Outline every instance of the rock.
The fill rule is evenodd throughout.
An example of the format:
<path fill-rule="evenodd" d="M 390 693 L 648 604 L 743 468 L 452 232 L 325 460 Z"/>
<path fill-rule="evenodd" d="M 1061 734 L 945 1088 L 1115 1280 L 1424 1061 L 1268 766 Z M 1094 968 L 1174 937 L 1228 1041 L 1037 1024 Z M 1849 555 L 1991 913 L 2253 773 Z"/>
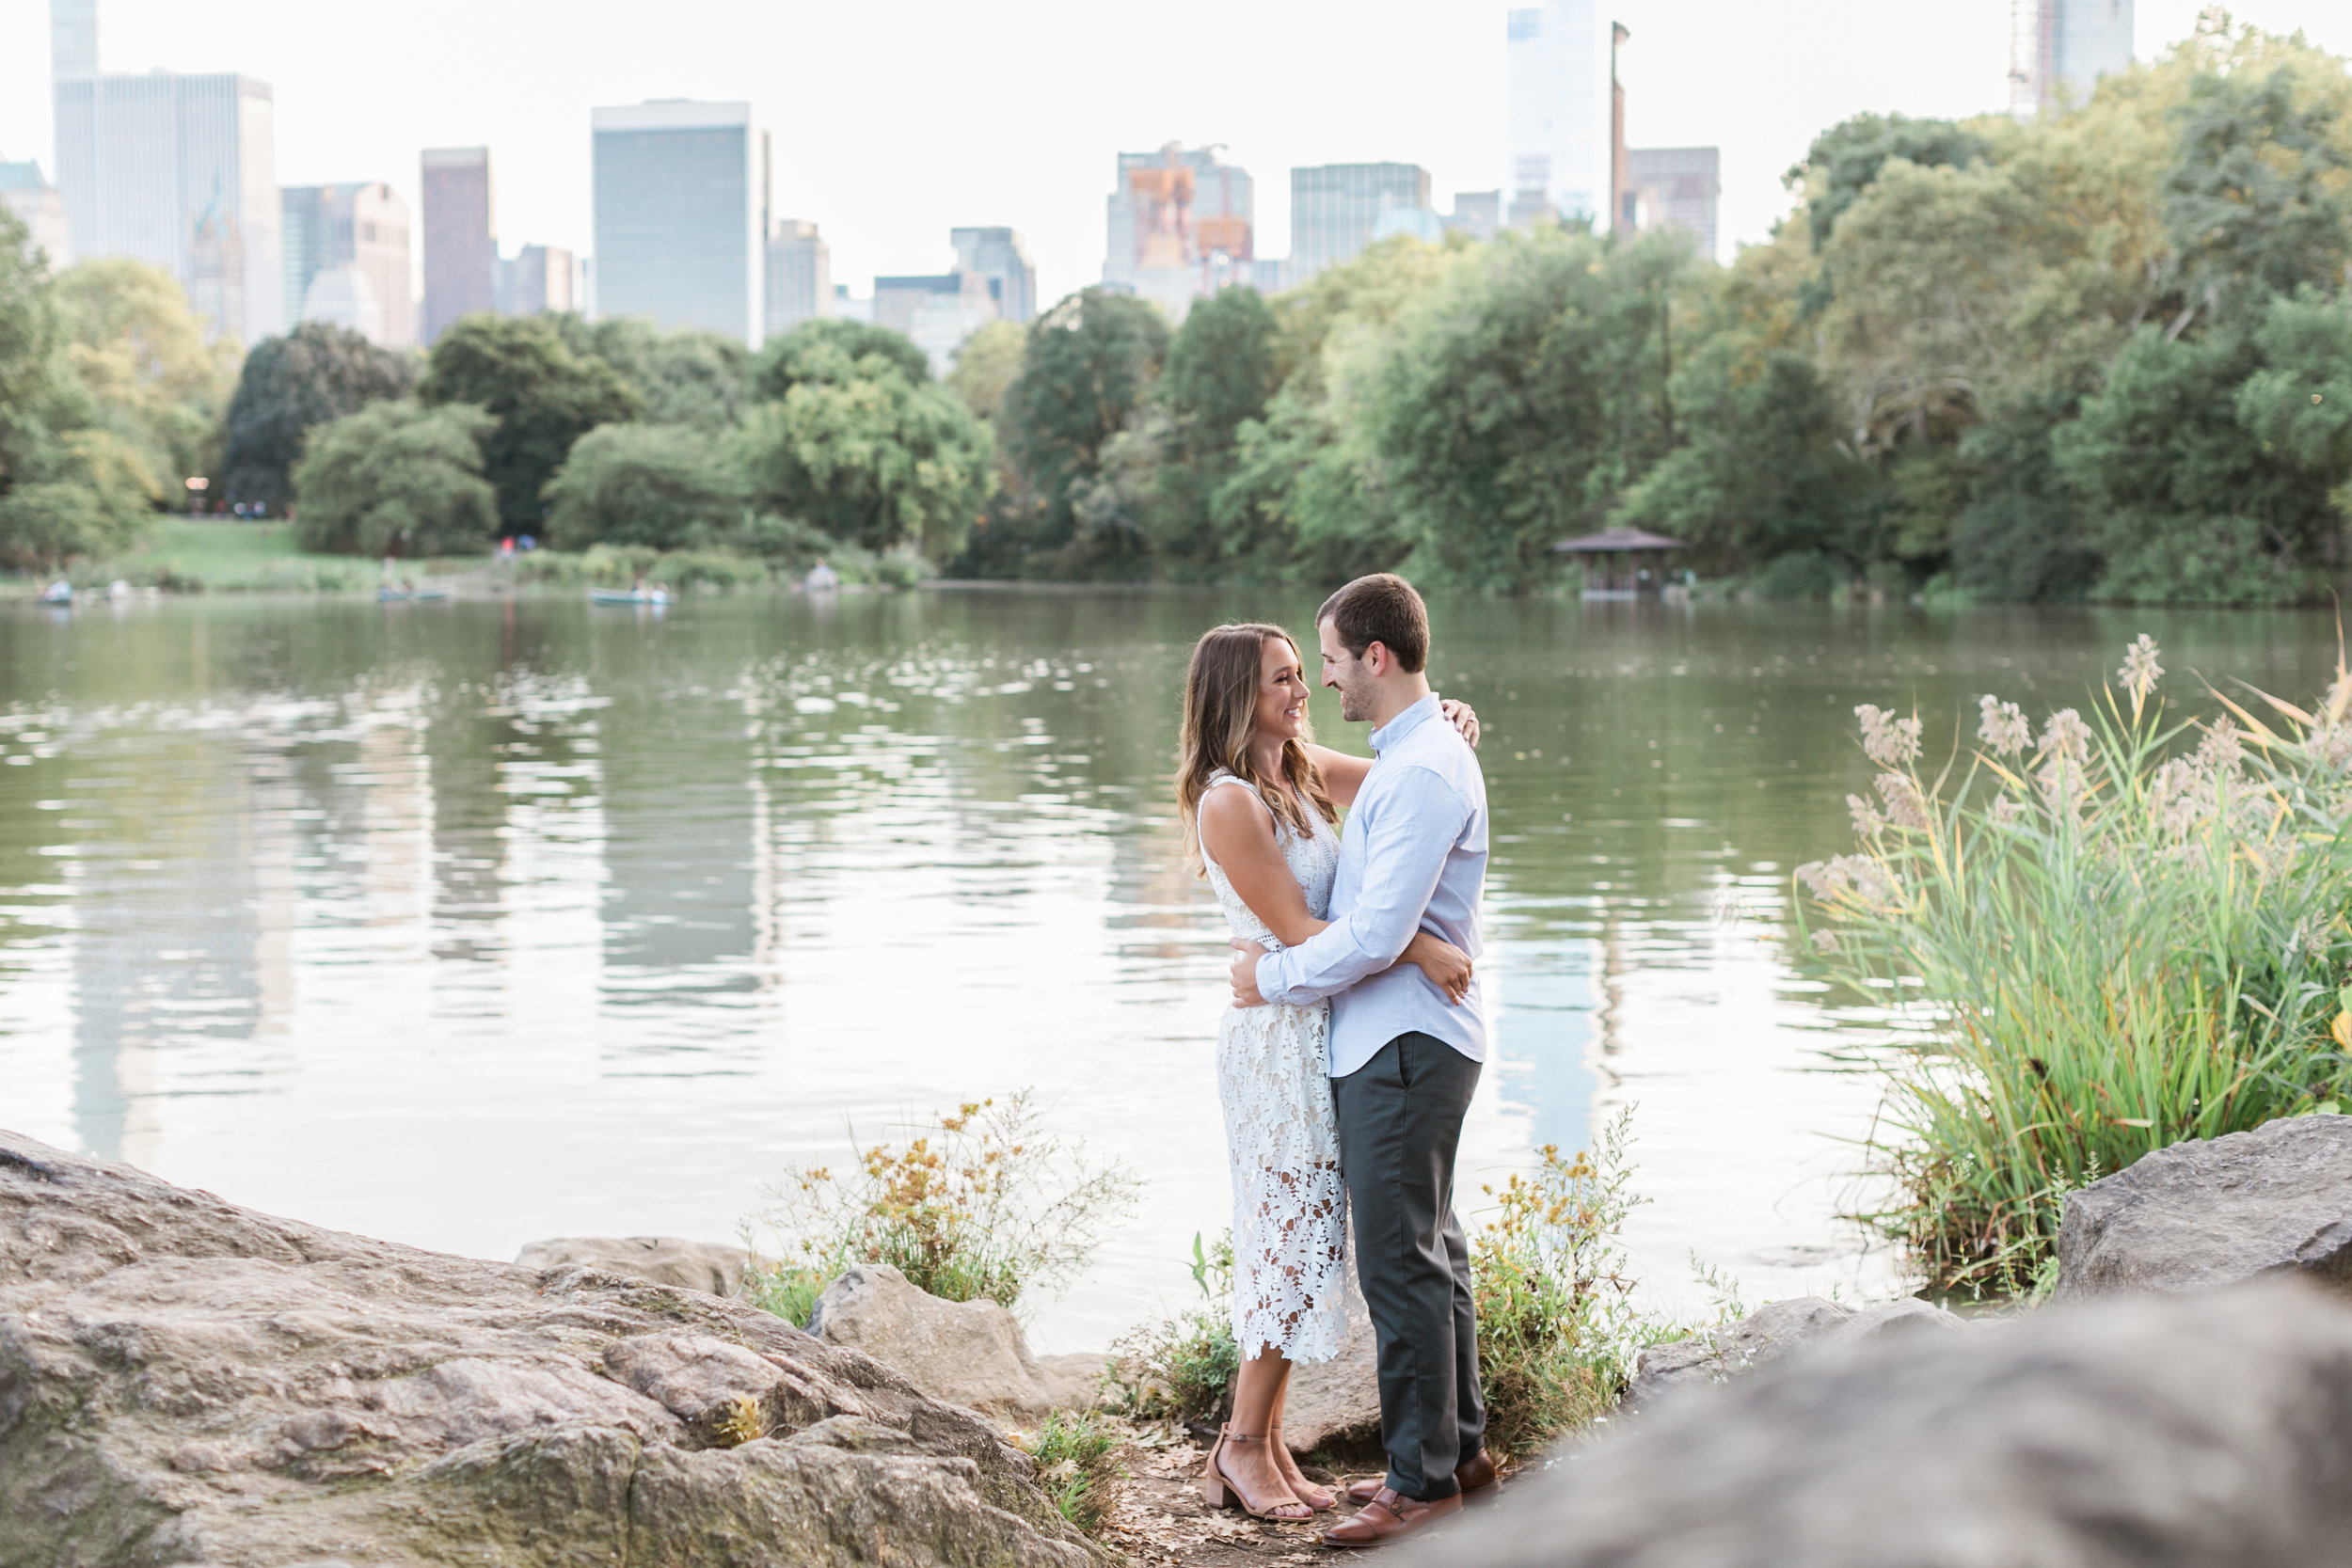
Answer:
<path fill-rule="evenodd" d="M 1071 1353 L 1035 1356 L 1045 1376 L 1057 1407 L 1073 1410 L 1090 1410 L 1101 1402 L 1101 1380 L 1111 1359 L 1105 1353 Z"/>
<path fill-rule="evenodd" d="M 2296 1273 L 2340 1291 L 2352 1287 L 2352 1117 L 2316 1115 L 2275 1120 L 2249 1132 L 2170 1145 L 2065 1196 L 2058 1245 L 2058 1277 L 2053 1299 L 2061 1301 L 2122 1291 L 2177 1292 L 2208 1290 L 2264 1275 Z"/>
<path fill-rule="evenodd" d="M 572 1264 L 722 1296 L 739 1295 L 750 1256 L 746 1249 L 723 1243 L 698 1243 L 672 1237 L 635 1237 L 628 1238 L 558 1238 L 527 1243 L 514 1259 L 518 1266 L 542 1271 Z"/>
<path fill-rule="evenodd" d="M 1965 1328 L 1964 1319 L 1914 1298 L 1857 1309 L 1820 1297 L 1804 1297 L 1764 1304 L 1743 1319 L 1724 1327 L 1646 1348 L 1638 1355 L 1635 1380 L 1623 1403 L 1628 1410 L 1645 1411 L 1662 1396 L 1687 1388 L 1720 1384 L 1801 1350 L 1894 1334 Z"/>
<path fill-rule="evenodd" d="M 1375 1332 L 1352 1267 L 1345 1273 L 1343 1300 L 1346 1327 L 1338 1355 L 1327 1362 L 1298 1362 L 1292 1372 L 1283 1411 L 1283 1441 L 1295 1454 L 1304 1455 L 1336 1442 L 1377 1442 L 1381 1431 Z"/>
<path fill-rule="evenodd" d="M 818 1301 L 808 1330 L 829 1343 L 852 1348 L 896 1370 L 933 1398 L 1011 1420 L 1032 1420 L 1081 1397 L 1064 1378 L 1049 1373 L 1030 1352 L 1021 1327 L 1009 1310 L 991 1300 L 950 1302 L 920 1291 L 892 1265 L 868 1263 L 854 1266 L 831 1283 Z"/>
<path fill-rule="evenodd" d="M 895 1371 L 741 1303 L 573 1265 L 546 1271 L 434 1254 L 262 1215 L 141 1174 L 0 1132 L 0 1562 L 47 1568 L 446 1564 L 556 1568 L 594 1561 L 758 1568 L 874 1561 L 883 1549 L 892 1562 L 1091 1568 L 1105 1557 L 1063 1522 L 1032 1481 L 1032 1465 L 977 1415 L 933 1401 Z"/>
<path fill-rule="evenodd" d="M 1480 1516 L 1402 1553 L 1398 1568 L 1474 1562 L 1488 1568 L 2296 1568 L 2344 1560 L 2352 1530 L 2352 1311 L 2304 1285 L 2270 1281 L 2207 1297 L 2106 1299 L 1955 1334 L 1877 1336 L 1791 1357 L 1701 1397 L 1678 1399 L 1520 1485 Z"/>

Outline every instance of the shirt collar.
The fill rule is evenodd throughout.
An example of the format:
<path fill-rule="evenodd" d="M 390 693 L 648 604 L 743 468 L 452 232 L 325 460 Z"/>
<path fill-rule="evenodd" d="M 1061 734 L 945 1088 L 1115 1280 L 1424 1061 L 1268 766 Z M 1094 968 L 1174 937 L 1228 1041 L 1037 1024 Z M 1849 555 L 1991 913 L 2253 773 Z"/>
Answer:
<path fill-rule="evenodd" d="M 1371 732 L 1368 737 L 1370 745 L 1376 754 L 1402 738 L 1425 721 L 1438 716 L 1438 697 L 1433 692 L 1415 702 L 1383 726 Z"/>

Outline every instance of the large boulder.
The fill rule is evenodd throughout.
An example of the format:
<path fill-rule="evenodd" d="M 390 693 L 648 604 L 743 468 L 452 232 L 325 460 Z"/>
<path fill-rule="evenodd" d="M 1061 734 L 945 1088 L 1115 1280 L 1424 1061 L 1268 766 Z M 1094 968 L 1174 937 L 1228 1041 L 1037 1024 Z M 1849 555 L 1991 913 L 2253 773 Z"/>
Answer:
<path fill-rule="evenodd" d="M 514 1261 L 536 1272 L 575 1265 L 723 1296 L 739 1295 L 751 1255 L 745 1248 L 723 1243 L 700 1243 L 671 1237 L 633 1237 L 626 1238 L 558 1238 L 526 1243 Z"/>
<path fill-rule="evenodd" d="M 1722 1383 L 1799 1352 L 1889 1335 L 1957 1331 L 1967 1325 L 1956 1315 L 1913 1298 L 1859 1308 L 1818 1297 L 1803 1297 L 1768 1303 L 1733 1323 L 1645 1349 L 1637 1358 L 1635 1379 L 1623 1402 L 1629 1410 L 1645 1411 L 1665 1395 Z"/>
<path fill-rule="evenodd" d="M 2352 1531 L 2352 1311 L 2304 1286 L 2272 1282 L 2199 1298 L 2114 1298 L 1956 1334 L 1880 1336 L 1783 1360 L 1703 1397 L 1677 1400 L 1517 1489 L 1487 1512 L 1405 1553 L 1396 1568 L 1477 1562 L 1484 1568 L 2296 1568 L 2344 1560 Z"/>
<path fill-rule="evenodd" d="M 1049 1369 L 1032 1354 L 1018 1322 L 1009 1310 L 989 1299 L 955 1302 L 926 1293 L 892 1265 L 863 1262 L 835 1278 L 818 1298 L 808 1330 L 829 1343 L 852 1348 L 893 1368 L 933 1398 L 1014 1421 L 1035 1420 L 1054 1409 L 1092 1403 L 1094 1379 Z M 1062 1362 L 1074 1373 L 1083 1362 Z"/>
<path fill-rule="evenodd" d="M 2173 1292 L 2204 1291 L 2271 1274 L 2297 1274 L 2339 1291 L 2352 1287 L 2352 1117 L 2316 1115 L 2275 1120 L 2249 1132 L 2170 1145 L 2065 1196 L 2058 1245 L 2058 1278 L 2053 1298 L 2059 1301 L 2125 1291 Z"/>
<path fill-rule="evenodd" d="M 1339 1354 L 1329 1361 L 1298 1363 L 1293 1370 L 1285 1401 L 1282 1435 L 1286 1446 L 1300 1456 L 1333 1443 L 1376 1442 L 1380 1433 L 1380 1411 L 1375 1331 L 1352 1268 L 1345 1273 L 1343 1296 L 1345 1329 Z"/>
<path fill-rule="evenodd" d="M 556 1568 L 586 1563 L 780 1565 L 870 1563 L 952 1564 L 1089 1568 L 1103 1556 L 1063 1522 L 1033 1481 L 1031 1465 L 977 1415 L 933 1401 L 891 1370 L 743 1304 L 572 1265 L 548 1271 L 448 1257 L 271 1217 L 0 1131 L 0 1563 L 9 1568 L 128 1568 L 186 1563 L 263 1568 L 332 1559 L 364 1568 L 417 1563 Z"/>

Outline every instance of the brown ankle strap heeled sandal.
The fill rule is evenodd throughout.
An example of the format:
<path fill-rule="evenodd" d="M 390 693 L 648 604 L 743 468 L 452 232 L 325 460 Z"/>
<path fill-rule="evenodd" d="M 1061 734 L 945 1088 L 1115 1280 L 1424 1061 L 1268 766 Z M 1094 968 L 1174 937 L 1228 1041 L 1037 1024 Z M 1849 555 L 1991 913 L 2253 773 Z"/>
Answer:
<path fill-rule="evenodd" d="M 1307 1481 L 1302 1473 L 1299 1479 L 1305 1485 L 1293 1484 L 1293 1492 L 1314 1513 L 1319 1513 L 1332 1511 L 1337 1507 L 1339 1499 L 1334 1493 Z M 1286 1451 L 1286 1445 L 1282 1443 L 1280 1424 L 1277 1422 L 1269 1428 L 1268 1438 L 1279 1453 Z"/>
<path fill-rule="evenodd" d="M 1253 1502 L 1221 1468 L 1221 1455 L 1228 1445 L 1266 1444 L 1272 1434 L 1249 1436 L 1232 1433 L 1230 1422 L 1220 1426 L 1218 1437 L 1209 1451 L 1200 1481 L 1204 1501 L 1212 1508 L 1237 1507 L 1253 1518 L 1280 1523 L 1301 1523 L 1312 1518 L 1313 1511 L 1284 1489 L 1275 1497 Z"/>

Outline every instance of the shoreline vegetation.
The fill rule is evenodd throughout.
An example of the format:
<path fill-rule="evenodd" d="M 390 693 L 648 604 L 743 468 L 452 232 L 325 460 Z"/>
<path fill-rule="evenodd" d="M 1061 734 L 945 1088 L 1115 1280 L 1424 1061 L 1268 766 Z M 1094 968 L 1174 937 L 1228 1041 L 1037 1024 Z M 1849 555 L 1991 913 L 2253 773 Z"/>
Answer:
<path fill-rule="evenodd" d="M 2142 634 L 2087 708 L 2049 712 L 2038 734 L 2019 705 L 1985 694 L 1974 751 L 1939 761 L 1925 756 L 1920 721 L 1865 705 L 1856 709 L 1864 752 L 1878 770 L 1870 796 L 1849 795 L 1856 850 L 1796 868 L 1795 938 L 1807 964 L 1910 1028 L 1874 1060 L 1885 1078 L 1886 1101 L 1870 1152 L 1899 1194 L 1891 1209 L 1861 1217 L 1907 1248 L 1931 1292 L 2038 1299 L 2053 1285 L 2064 1196 L 2181 1140 L 2210 1139 L 2287 1117 L 2342 1113 L 2352 1091 L 2352 679 L 2342 654 L 2329 689 L 2306 706 L 2248 688 L 2183 705 L 2162 696 L 2161 649 Z"/>
<path fill-rule="evenodd" d="M 2302 40 L 2239 26 L 2217 8 L 2185 41 L 2031 121 L 1861 115 L 1824 130 L 1785 179 L 1797 202 L 1771 236 L 1721 265 L 1672 229 L 1625 236 L 1562 223 L 1434 243 L 1396 236 L 1274 297 L 1238 287 L 1198 301 L 1179 324 L 1136 297 L 1088 287 L 1026 324 L 990 323 L 939 367 L 902 335 L 847 320 L 808 321 L 755 350 L 706 332 L 568 315 L 465 317 L 420 355 L 312 322 L 244 354 L 203 334 L 171 277 L 120 258 L 51 272 L 13 214 L 0 214 L 0 569 L 139 582 L 160 515 L 190 500 L 292 524 L 305 561 L 462 561 L 525 534 L 558 550 L 527 569 L 604 583 L 614 551 L 687 587 L 795 578 L 822 558 L 852 580 L 1322 584 L 1391 568 L 1432 589 L 1519 594 L 1574 589 L 1580 573 L 1555 544 L 1620 526 L 1681 540 L 1672 579 L 1757 599 L 2272 606 L 2323 602 L 2352 569 L 2352 71 Z M 322 562 L 204 567 L 154 564 L 154 586 L 337 586 L 351 568 Z"/>

